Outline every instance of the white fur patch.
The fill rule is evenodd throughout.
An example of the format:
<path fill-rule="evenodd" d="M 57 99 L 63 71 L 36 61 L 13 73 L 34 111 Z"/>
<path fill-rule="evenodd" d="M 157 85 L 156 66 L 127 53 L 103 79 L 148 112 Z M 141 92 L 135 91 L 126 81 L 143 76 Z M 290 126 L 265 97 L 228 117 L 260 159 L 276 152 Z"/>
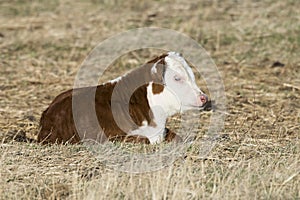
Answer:
<path fill-rule="evenodd" d="M 169 52 L 165 59 L 165 60 L 167 64 L 167 70 L 168 68 L 182 75 L 184 75 L 186 80 L 187 84 L 189 84 L 193 90 L 198 92 L 202 93 L 200 89 L 198 87 L 196 83 L 194 74 L 191 68 L 186 61 L 179 53 L 173 52 Z"/>
<path fill-rule="evenodd" d="M 160 143 L 163 141 L 164 141 L 165 135 L 165 130 L 164 126 L 163 128 L 152 127 L 147 125 L 148 126 L 142 126 L 135 130 L 130 132 L 128 135 L 136 135 L 143 136 L 148 138 L 151 144 Z"/>
<path fill-rule="evenodd" d="M 174 61 L 180 62 L 186 71 L 189 77 L 192 81 L 195 81 L 195 77 L 193 72 L 191 68 L 187 63 L 186 61 L 179 53 L 175 52 L 168 52 L 168 56 L 165 58 L 167 63 L 174 63 Z M 172 66 L 171 64 L 170 66 Z"/>
<path fill-rule="evenodd" d="M 160 124 L 161 122 L 160 118 L 165 119 L 170 116 L 171 116 L 176 113 L 179 112 L 181 106 L 180 101 L 174 93 L 170 90 L 165 87 L 163 91 L 157 94 L 153 94 L 152 91 L 152 83 L 153 85 L 152 81 L 147 88 L 147 97 L 149 104 L 149 105 L 152 110 L 154 114 L 154 119 L 159 120 Z"/>
<path fill-rule="evenodd" d="M 165 125 L 167 118 L 168 117 L 178 112 L 179 103 L 178 100 L 174 99 L 175 98 L 173 94 L 169 91 L 164 89 L 161 93 L 157 94 L 153 94 L 152 91 L 152 84 L 154 83 L 150 82 L 147 88 L 147 97 L 150 108 L 153 114 L 153 120 L 156 125 L 155 127 L 151 126 L 149 126 L 147 122 L 143 122 L 142 126 L 135 130 L 130 132 L 129 135 L 136 135 L 143 136 L 148 138 L 151 144 L 158 143 L 164 141 L 165 135 Z M 172 103 L 170 105 L 170 102 L 174 102 Z"/>
<path fill-rule="evenodd" d="M 165 88 L 172 92 L 178 100 L 180 104 L 180 112 L 183 112 L 187 110 L 195 109 L 199 108 L 203 105 L 200 99 L 200 94 L 203 93 L 197 85 L 195 81 L 195 77 L 191 68 L 183 57 L 178 53 L 173 52 L 169 52 L 165 59 L 166 65 L 166 69 L 164 74 Z M 171 105 L 175 105 L 174 104 L 171 100 Z M 170 95 L 166 97 L 169 99 Z"/>
<path fill-rule="evenodd" d="M 114 83 L 119 82 L 122 78 L 122 76 L 121 76 L 119 77 L 118 77 L 114 79 L 109 81 L 109 83 Z"/>

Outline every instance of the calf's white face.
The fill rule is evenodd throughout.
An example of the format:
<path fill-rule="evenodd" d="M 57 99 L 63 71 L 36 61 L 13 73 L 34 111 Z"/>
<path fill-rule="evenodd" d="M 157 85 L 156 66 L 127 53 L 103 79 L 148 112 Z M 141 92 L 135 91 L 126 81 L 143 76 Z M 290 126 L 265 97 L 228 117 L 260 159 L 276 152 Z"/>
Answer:
<path fill-rule="evenodd" d="M 180 54 L 174 52 L 170 52 L 165 58 L 166 68 L 164 75 L 164 79 L 165 89 L 159 94 L 153 95 L 153 99 L 156 105 L 161 105 L 165 112 L 169 115 L 175 114 L 177 112 L 182 112 L 187 110 L 198 109 L 200 110 L 205 104 L 208 100 L 206 95 L 199 89 L 195 81 L 195 78 L 191 68 L 185 60 Z"/>

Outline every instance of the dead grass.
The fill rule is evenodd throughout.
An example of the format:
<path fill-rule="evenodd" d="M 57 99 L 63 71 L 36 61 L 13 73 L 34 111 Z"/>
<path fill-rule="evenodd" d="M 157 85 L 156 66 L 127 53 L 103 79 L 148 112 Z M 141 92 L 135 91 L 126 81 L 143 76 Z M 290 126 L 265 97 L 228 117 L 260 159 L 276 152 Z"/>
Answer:
<path fill-rule="evenodd" d="M 300 15 L 297 0 L 283 1 L 270 0 L 255 2 L 248 0 L 236 3 L 235 1 L 189 1 L 182 3 L 171 1 L 163 1 L 147 2 L 134 0 L 126 1 L 66 1 L 35 1 L 29 2 L 16 0 L 0 2 L 0 141 L 0 199 L 178 199 L 300 199 L 300 151 L 299 146 L 300 114 L 300 59 L 299 55 L 300 39 Z M 42 146 L 25 139 L 24 135 L 34 137 L 37 131 L 40 114 L 57 94 L 72 87 L 74 78 L 81 62 L 97 43 L 120 31 L 143 26 L 156 26 L 174 29 L 189 35 L 203 45 L 215 61 L 222 75 L 226 90 L 228 115 L 225 124 L 225 128 L 216 146 L 206 159 L 198 158 L 200 137 L 186 153 L 171 166 L 156 172 L 137 175 L 119 172 L 106 167 L 81 145 L 70 146 Z M 107 73 L 104 79 L 108 79 L 149 59 L 147 54 L 140 53 L 127 55 L 126 59 L 120 59 L 118 67 Z M 203 133 L 211 113 L 202 114 L 200 121 L 203 126 L 198 133 Z M 280 66 L 276 61 L 285 65 Z"/>

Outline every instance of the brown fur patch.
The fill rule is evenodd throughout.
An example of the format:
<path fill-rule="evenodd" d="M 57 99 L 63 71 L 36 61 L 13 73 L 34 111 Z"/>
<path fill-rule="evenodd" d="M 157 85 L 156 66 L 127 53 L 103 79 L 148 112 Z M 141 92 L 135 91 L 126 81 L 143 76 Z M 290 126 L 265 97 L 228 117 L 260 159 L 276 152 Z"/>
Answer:
<path fill-rule="evenodd" d="M 161 93 L 164 89 L 164 86 L 161 84 L 153 83 L 152 86 L 152 90 L 153 94 L 157 94 Z"/>

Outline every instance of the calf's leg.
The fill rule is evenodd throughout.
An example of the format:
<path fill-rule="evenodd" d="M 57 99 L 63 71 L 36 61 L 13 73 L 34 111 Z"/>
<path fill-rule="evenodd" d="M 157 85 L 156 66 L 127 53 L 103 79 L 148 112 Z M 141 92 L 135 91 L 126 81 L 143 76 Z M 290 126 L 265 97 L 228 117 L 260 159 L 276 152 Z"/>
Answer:
<path fill-rule="evenodd" d="M 175 141 L 173 142 L 178 143 L 183 142 L 182 138 L 172 131 L 167 128 L 165 128 L 166 136 L 165 135 L 165 140 L 166 142 L 170 142 Z"/>

